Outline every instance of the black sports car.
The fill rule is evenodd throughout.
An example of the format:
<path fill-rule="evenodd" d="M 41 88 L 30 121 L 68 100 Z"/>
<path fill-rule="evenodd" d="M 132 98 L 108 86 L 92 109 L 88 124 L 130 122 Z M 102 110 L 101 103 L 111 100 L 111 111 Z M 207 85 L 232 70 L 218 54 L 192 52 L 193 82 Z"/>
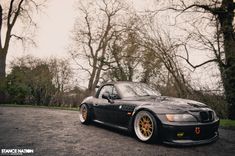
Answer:
<path fill-rule="evenodd" d="M 80 112 L 79 117 L 82 124 L 88 124 L 93 121 L 114 127 L 130 131 L 135 134 L 140 141 L 149 142 L 160 140 L 164 143 L 178 145 L 192 145 L 209 143 L 217 140 L 219 135 L 218 131 L 219 119 L 214 111 L 206 105 L 196 101 L 170 97 L 160 95 L 160 93 L 152 89 L 143 83 L 127 82 L 115 82 L 105 84 L 100 87 L 99 88 L 95 96 L 91 96 L 84 99 L 80 106 Z"/>

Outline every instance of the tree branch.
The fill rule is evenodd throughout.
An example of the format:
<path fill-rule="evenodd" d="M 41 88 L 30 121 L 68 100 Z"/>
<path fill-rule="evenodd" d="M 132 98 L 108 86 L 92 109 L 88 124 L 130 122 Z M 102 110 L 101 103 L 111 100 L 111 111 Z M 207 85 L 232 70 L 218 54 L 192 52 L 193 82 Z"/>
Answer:
<path fill-rule="evenodd" d="M 12 14 L 13 6 L 14 0 L 11 0 L 10 5 L 8 12 L 7 19 L 7 26 L 10 27 L 11 23 L 10 22 Z"/>
<path fill-rule="evenodd" d="M 16 12 L 14 14 L 15 14 L 11 23 L 11 18 L 13 14 L 12 10 L 13 10 L 13 6 L 14 0 L 11 0 L 10 6 L 7 19 L 7 29 L 6 34 L 4 48 L 6 52 L 8 50 L 11 37 L 11 32 L 14 25 L 20 13 L 21 7 L 22 4 L 24 0 L 21 0 L 18 5 Z"/>
<path fill-rule="evenodd" d="M 22 41 L 23 43 L 24 38 L 20 36 L 13 34 L 11 34 L 10 37 L 15 37 L 17 39 Z"/>
<path fill-rule="evenodd" d="M 15 13 L 15 16 L 13 18 L 12 23 L 10 23 L 11 27 L 13 27 L 20 13 L 21 7 L 22 4 L 24 0 L 21 0 L 18 5 L 17 10 Z"/>
<path fill-rule="evenodd" d="M 197 65 L 194 65 L 190 62 L 189 57 L 189 53 L 187 48 L 185 44 L 184 46 L 186 54 L 186 58 L 182 56 L 178 55 L 175 55 L 180 58 L 181 58 L 187 62 L 191 67 L 195 69 L 209 63 L 214 62 L 218 62 L 218 60 L 217 59 L 213 59 L 209 60 Z"/>
<path fill-rule="evenodd" d="M 184 12 L 192 8 L 196 8 L 194 7 L 199 8 L 204 9 L 204 10 L 209 12 L 213 14 L 215 14 L 215 9 L 217 8 L 212 8 L 208 5 L 207 5 L 194 4 L 190 5 L 186 7 L 186 5 L 183 6 L 186 8 L 178 9 L 173 7 L 167 8 L 171 10 Z"/>
<path fill-rule="evenodd" d="M 91 74 L 91 72 L 87 69 L 82 66 L 83 65 L 80 65 L 76 59 L 76 56 L 75 58 L 73 53 L 69 53 L 72 55 L 72 58 L 76 64 L 77 65 L 79 66 L 81 70 L 86 71 L 90 76 Z"/>
<path fill-rule="evenodd" d="M 87 36 L 88 34 L 88 46 L 90 50 L 91 56 L 94 57 L 94 53 L 92 45 L 92 36 L 90 24 L 88 18 L 88 13 L 86 13 L 85 19 L 88 31 Z"/>

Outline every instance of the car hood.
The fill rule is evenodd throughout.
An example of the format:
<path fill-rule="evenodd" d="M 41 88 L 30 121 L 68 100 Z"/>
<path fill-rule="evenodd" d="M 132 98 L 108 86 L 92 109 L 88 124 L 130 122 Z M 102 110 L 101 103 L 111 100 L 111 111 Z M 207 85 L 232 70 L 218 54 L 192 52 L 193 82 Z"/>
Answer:
<path fill-rule="evenodd" d="M 126 99 L 126 100 L 130 102 L 131 101 L 136 104 L 139 106 L 137 107 L 142 107 L 147 108 L 157 113 L 182 113 L 190 111 L 198 111 L 207 110 L 209 109 L 208 106 L 200 102 L 192 100 L 186 99 L 178 98 L 163 96 L 151 97 L 150 95 L 150 97 Z"/>

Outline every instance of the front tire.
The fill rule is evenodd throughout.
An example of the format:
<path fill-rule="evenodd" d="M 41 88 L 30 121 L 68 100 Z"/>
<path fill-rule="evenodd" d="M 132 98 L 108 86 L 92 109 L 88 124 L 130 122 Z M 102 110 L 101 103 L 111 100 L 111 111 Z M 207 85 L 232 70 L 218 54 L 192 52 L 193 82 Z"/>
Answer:
<path fill-rule="evenodd" d="M 146 111 L 141 111 L 137 113 L 135 117 L 133 127 L 134 125 L 134 131 L 136 136 L 140 141 L 145 142 L 155 142 L 155 141 L 157 138 L 157 129 L 158 129 L 156 120 L 155 118 L 150 112 Z"/>
<path fill-rule="evenodd" d="M 91 119 L 90 110 L 86 104 L 83 104 L 80 106 L 80 110 L 79 117 L 81 123 L 86 125 L 90 123 Z"/>

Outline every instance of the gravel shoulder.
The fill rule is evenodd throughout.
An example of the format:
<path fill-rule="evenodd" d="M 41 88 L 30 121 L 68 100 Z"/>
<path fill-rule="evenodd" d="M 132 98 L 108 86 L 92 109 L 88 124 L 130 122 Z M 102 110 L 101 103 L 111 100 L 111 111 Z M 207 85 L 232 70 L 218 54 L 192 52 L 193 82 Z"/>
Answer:
<path fill-rule="evenodd" d="M 152 155 L 157 155 L 161 156 L 176 155 L 182 156 L 187 155 L 203 156 L 212 155 L 214 156 L 235 155 L 235 131 L 233 130 L 219 129 L 220 134 L 220 138 L 217 142 L 207 145 L 183 148 L 167 146 L 160 144 L 146 144 L 138 141 L 133 137 L 121 131 L 94 124 L 88 126 L 80 124 L 77 111 L 37 108 L 11 107 L 0 107 L 0 149 L 34 149 L 34 155 L 42 155 L 46 156 L 55 155 L 59 156 L 66 155 L 77 155 L 81 156 L 94 155 L 98 156 L 101 155 L 133 155 L 137 156 Z"/>

